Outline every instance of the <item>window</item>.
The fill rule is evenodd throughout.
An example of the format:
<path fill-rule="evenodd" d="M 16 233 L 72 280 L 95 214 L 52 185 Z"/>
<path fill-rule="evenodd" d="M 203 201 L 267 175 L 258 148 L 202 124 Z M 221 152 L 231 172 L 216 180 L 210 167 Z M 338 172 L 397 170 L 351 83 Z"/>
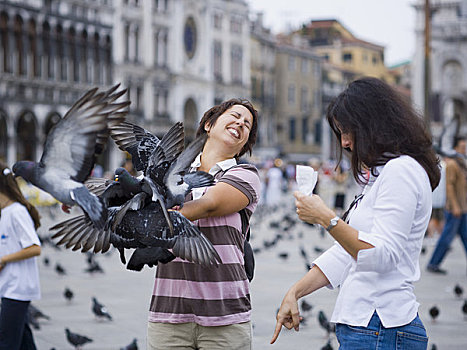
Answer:
<path fill-rule="evenodd" d="M 308 118 L 306 117 L 305 116 L 302 120 L 302 143 L 305 144 L 307 143 L 308 133 Z"/>
<path fill-rule="evenodd" d="M 323 58 L 326 62 L 329 62 L 330 58 L 329 54 L 325 54 L 324 53 Z"/>
<path fill-rule="evenodd" d="M 164 88 L 160 87 L 155 87 L 154 92 L 154 109 L 153 114 L 158 118 L 168 118 L 168 90 Z"/>
<path fill-rule="evenodd" d="M 243 50 L 241 46 L 236 45 L 232 45 L 231 52 L 231 61 L 232 81 L 235 83 L 242 83 L 242 66 Z"/>
<path fill-rule="evenodd" d="M 373 54 L 372 61 L 373 65 L 376 65 L 378 62 L 378 58 L 376 54 Z"/>
<path fill-rule="evenodd" d="M 291 117 L 289 120 L 289 141 L 295 141 L 296 137 L 296 121 L 294 117 Z"/>
<path fill-rule="evenodd" d="M 300 106 L 302 111 L 306 111 L 309 109 L 308 98 L 308 88 L 306 87 L 302 87 L 300 93 Z"/>
<path fill-rule="evenodd" d="M 230 30 L 233 34 L 234 33 L 240 34 L 242 31 L 242 19 L 237 17 L 232 17 L 230 21 Z"/>
<path fill-rule="evenodd" d="M 222 28 L 222 23 L 223 17 L 221 13 L 215 13 L 213 17 L 213 22 L 214 28 L 221 30 Z"/>
<path fill-rule="evenodd" d="M 128 23 L 127 22 L 124 26 L 124 46 L 125 44 L 124 53 L 124 60 L 127 61 L 129 60 L 129 56 L 130 48 L 129 49 L 130 43 L 130 27 Z"/>
<path fill-rule="evenodd" d="M 214 41 L 213 46 L 213 69 L 214 77 L 216 81 L 222 81 L 222 42 L 218 41 Z"/>
<path fill-rule="evenodd" d="M 344 53 L 342 57 L 343 62 L 350 63 L 352 60 L 352 54 L 350 53 Z"/>
<path fill-rule="evenodd" d="M 288 70 L 291 72 L 295 71 L 295 65 L 296 65 L 295 61 L 295 57 L 293 56 L 288 56 Z"/>
<path fill-rule="evenodd" d="M 155 56 L 154 54 L 155 61 L 155 65 L 158 66 L 165 66 L 167 65 L 168 43 L 168 31 L 166 28 L 162 28 L 158 30 L 157 29 L 155 36 Z"/>
<path fill-rule="evenodd" d="M 288 88 L 288 101 L 289 105 L 293 105 L 295 102 L 295 87 L 292 83 Z"/>
<path fill-rule="evenodd" d="M 301 73 L 309 73 L 309 61 L 307 59 L 303 58 L 302 57 L 301 64 Z"/>
<path fill-rule="evenodd" d="M 168 8 L 168 0 L 154 0 L 154 8 L 156 12 L 160 13 L 167 12 Z"/>

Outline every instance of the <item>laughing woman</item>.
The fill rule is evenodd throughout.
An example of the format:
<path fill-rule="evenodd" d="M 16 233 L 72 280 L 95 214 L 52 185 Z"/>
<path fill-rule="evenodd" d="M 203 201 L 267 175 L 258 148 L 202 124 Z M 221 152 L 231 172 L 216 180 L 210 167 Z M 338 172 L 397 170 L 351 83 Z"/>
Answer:
<path fill-rule="evenodd" d="M 416 114 L 408 102 L 387 84 L 375 78 L 362 78 L 351 83 L 328 107 L 327 119 L 342 148 L 350 151 L 352 169 L 355 180 L 365 186 L 358 204 L 352 205 L 351 212 L 342 220 L 316 195 L 310 196 L 295 192 L 297 212 L 300 219 L 306 222 L 324 226 L 337 243 L 314 261 L 312 269 L 286 293 L 276 318 L 277 322 L 271 343 L 275 342 L 282 327 L 299 329 L 298 299 L 326 286 L 332 289 L 341 287 L 331 320 L 336 323 L 336 334 L 342 350 L 367 349 L 426 349 L 428 340 L 424 326 L 418 315 L 418 303 L 415 296 L 413 283 L 420 278 L 419 258 L 423 239 L 431 214 L 431 192 L 438 185 L 440 178 L 440 169 L 422 118 Z M 368 181 L 362 176 L 368 169 L 371 175 Z"/>
<path fill-rule="evenodd" d="M 238 158 L 251 151 L 256 139 L 258 116 L 256 111 L 247 100 L 232 99 L 213 107 L 205 113 L 199 124 L 197 135 L 204 134 L 209 135 L 202 152 L 192 165 L 193 169 L 201 170 L 212 174 L 217 180 L 215 185 L 208 188 L 194 189 L 191 193 L 193 200 L 186 202 L 180 212 L 198 226 L 200 230 L 213 244 L 223 262 L 217 267 L 206 267 L 178 259 L 157 267 L 155 284 L 150 306 L 148 330 L 148 349 L 154 350 L 181 349 L 217 350 L 234 349 L 251 349 L 251 309 L 249 283 L 244 266 L 244 245 L 247 222 L 242 223 L 242 217 L 247 221 L 257 207 L 260 191 L 260 181 L 256 167 L 245 165 L 237 165 Z"/>

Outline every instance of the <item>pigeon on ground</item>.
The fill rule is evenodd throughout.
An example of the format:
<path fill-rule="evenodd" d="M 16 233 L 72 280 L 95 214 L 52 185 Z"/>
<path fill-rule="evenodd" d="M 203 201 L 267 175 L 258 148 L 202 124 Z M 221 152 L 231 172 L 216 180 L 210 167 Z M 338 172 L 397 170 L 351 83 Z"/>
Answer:
<path fill-rule="evenodd" d="M 119 349 L 121 350 L 138 350 L 137 341 L 137 340 L 135 337 L 132 342 L 128 345 L 122 348 Z"/>
<path fill-rule="evenodd" d="M 127 112 L 123 110 L 130 102 L 113 103 L 127 91 L 116 92 L 118 84 L 107 91 L 98 93 L 96 88 L 90 90 L 74 104 L 61 120 L 53 127 L 47 136 L 42 156 L 39 162 L 25 161 L 20 161 L 14 164 L 12 169 L 16 177 L 20 176 L 29 182 L 47 192 L 67 206 L 78 204 L 89 217 L 96 227 L 101 229 L 105 226 L 106 214 L 105 206 L 98 197 L 90 193 L 83 183 L 90 175 L 97 157 L 103 151 L 110 132 L 109 128 L 123 121 Z"/>
<path fill-rule="evenodd" d="M 283 260 L 287 260 L 289 255 L 287 252 L 282 252 L 278 254 L 278 257 L 282 259 Z"/>
<path fill-rule="evenodd" d="M 43 260 L 43 262 L 45 266 L 49 266 L 50 262 L 49 258 L 46 256 L 45 256 Z"/>
<path fill-rule="evenodd" d="M 457 298 L 462 298 L 463 292 L 463 288 L 458 284 L 456 284 L 454 288 L 454 292 Z"/>
<path fill-rule="evenodd" d="M 320 349 L 323 350 L 332 350 L 334 349 L 331 344 L 331 339 L 329 339 L 327 343 Z"/>
<path fill-rule="evenodd" d="M 81 346 L 89 342 L 90 342 L 94 341 L 86 336 L 71 332 L 67 327 L 65 330 L 67 339 L 69 343 L 73 345 L 76 349 L 81 349 Z"/>
<path fill-rule="evenodd" d="M 432 321 L 435 321 L 437 317 L 438 317 L 440 312 L 439 308 L 436 305 L 434 306 L 429 309 L 429 313 L 432 319 Z"/>
<path fill-rule="evenodd" d="M 99 319 L 106 318 L 111 321 L 112 319 L 111 315 L 108 312 L 104 305 L 100 304 L 94 296 L 92 299 L 93 304 L 92 305 L 92 311 L 97 318 Z"/>
<path fill-rule="evenodd" d="M 60 275 L 66 275 L 66 271 L 62 266 L 61 264 L 57 263 L 56 262 L 55 271 Z"/>
<path fill-rule="evenodd" d="M 465 299 L 463 304 L 462 307 L 462 312 L 464 316 L 464 320 L 467 320 L 467 299 Z"/>
<path fill-rule="evenodd" d="M 324 313 L 324 312 L 320 310 L 318 316 L 318 320 L 321 327 L 326 330 L 328 335 L 332 332 L 335 332 L 335 324 L 332 323 L 328 321 L 328 319 Z"/>
<path fill-rule="evenodd" d="M 66 287 L 63 294 L 65 298 L 68 302 L 71 302 L 74 296 L 74 294 L 72 290 L 67 287 Z"/>
<path fill-rule="evenodd" d="M 28 306 L 28 311 L 33 318 L 38 319 L 42 318 L 48 320 L 50 320 L 50 317 L 42 312 L 42 311 L 30 303 L 29 308 Z"/>
<path fill-rule="evenodd" d="M 304 299 L 302 299 L 301 304 L 301 308 L 304 313 L 306 313 L 312 310 L 313 306 L 310 304 Z"/>

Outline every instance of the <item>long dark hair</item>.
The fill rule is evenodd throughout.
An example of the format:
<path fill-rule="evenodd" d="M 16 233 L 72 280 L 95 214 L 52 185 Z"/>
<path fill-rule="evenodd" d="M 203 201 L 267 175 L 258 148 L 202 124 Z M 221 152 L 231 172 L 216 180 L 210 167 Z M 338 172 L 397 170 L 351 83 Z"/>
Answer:
<path fill-rule="evenodd" d="M 11 171 L 7 166 L 7 165 L 0 161 L 0 192 L 6 195 L 10 199 L 19 203 L 26 207 L 34 223 L 35 229 L 40 228 L 40 217 L 38 212 L 36 208 L 30 203 L 26 199 L 22 193 Z"/>
<path fill-rule="evenodd" d="M 353 81 L 327 108 L 327 119 L 338 140 L 341 141 L 341 132 L 350 134 L 353 139 L 353 148 L 351 154 L 351 163 L 353 175 L 356 181 L 361 184 L 367 183 L 362 176 L 366 169 L 370 169 L 373 175 L 378 176 L 375 171 L 377 166 L 386 164 L 389 160 L 402 155 L 412 156 L 427 172 L 432 190 L 436 188 L 440 180 L 439 160 L 432 147 L 431 137 L 421 117 L 413 108 L 407 100 L 386 83 L 378 79 L 366 77 Z M 342 147 L 339 141 L 339 163 L 342 158 Z"/>
<path fill-rule="evenodd" d="M 202 134 L 207 132 L 204 127 L 206 123 L 212 126 L 216 123 L 217 119 L 228 109 L 235 105 L 241 105 L 248 109 L 252 116 L 252 125 L 250 130 L 249 137 L 247 141 L 240 152 L 234 157 L 239 158 L 248 151 L 251 156 L 253 147 L 256 142 L 257 135 L 258 119 L 258 113 L 250 102 L 246 99 L 232 98 L 212 107 L 207 111 L 204 114 L 201 120 L 197 131 L 196 136 L 200 136 Z"/>

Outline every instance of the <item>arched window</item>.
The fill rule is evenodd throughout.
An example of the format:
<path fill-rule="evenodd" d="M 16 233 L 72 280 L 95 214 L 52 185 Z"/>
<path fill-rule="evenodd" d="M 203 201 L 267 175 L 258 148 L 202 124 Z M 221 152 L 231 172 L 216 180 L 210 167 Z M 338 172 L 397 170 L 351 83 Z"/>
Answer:
<path fill-rule="evenodd" d="M 40 74 L 38 56 L 37 45 L 36 23 L 33 18 L 28 21 L 28 28 L 27 33 L 28 31 L 29 51 L 30 63 L 28 68 L 31 70 L 30 73 L 31 76 L 38 77 Z"/>
<path fill-rule="evenodd" d="M 14 32 L 16 55 L 16 63 L 15 61 L 16 68 L 16 72 L 20 75 L 26 75 L 26 57 L 24 44 L 23 37 L 23 21 L 20 15 L 16 15 L 14 22 Z"/>
<path fill-rule="evenodd" d="M 37 139 L 36 132 L 36 119 L 32 112 L 26 110 L 20 117 L 17 122 L 16 129 L 17 138 L 16 141 L 17 150 L 16 159 L 21 160 L 30 160 L 34 161 L 36 157 L 35 156 Z"/>
<path fill-rule="evenodd" d="M 0 112 L 0 161 L 7 162 L 8 139 L 8 133 L 6 119 L 7 121 L 7 116 L 1 109 Z"/>
<path fill-rule="evenodd" d="M 63 30 L 63 28 L 59 23 L 56 28 L 57 55 L 58 65 L 58 72 L 59 76 L 57 77 L 58 79 L 63 81 L 67 81 L 68 76 L 67 71 L 67 55 L 65 51 L 65 40 Z"/>
<path fill-rule="evenodd" d="M 0 63 L 2 67 L 1 71 L 6 72 L 11 72 L 10 59 L 11 54 L 8 34 L 8 15 L 3 11 L 0 15 L 0 42 L 1 40 L 0 53 L 1 61 Z"/>
<path fill-rule="evenodd" d="M 47 116 L 46 121 L 44 127 L 44 135 L 47 136 L 53 126 L 59 122 L 61 118 L 59 114 L 56 112 L 52 112 Z"/>
<path fill-rule="evenodd" d="M 42 60 L 43 74 L 44 74 L 43 78 L 49 78 L 51 73 L 52 75 L 53 73 L 53 65 L 51 55 L 51 43 L 50 30 L 50 26 L 48 22 L 44 22 L 42 30 L 42 46 L 43 50 L 42 55 Z"/>

